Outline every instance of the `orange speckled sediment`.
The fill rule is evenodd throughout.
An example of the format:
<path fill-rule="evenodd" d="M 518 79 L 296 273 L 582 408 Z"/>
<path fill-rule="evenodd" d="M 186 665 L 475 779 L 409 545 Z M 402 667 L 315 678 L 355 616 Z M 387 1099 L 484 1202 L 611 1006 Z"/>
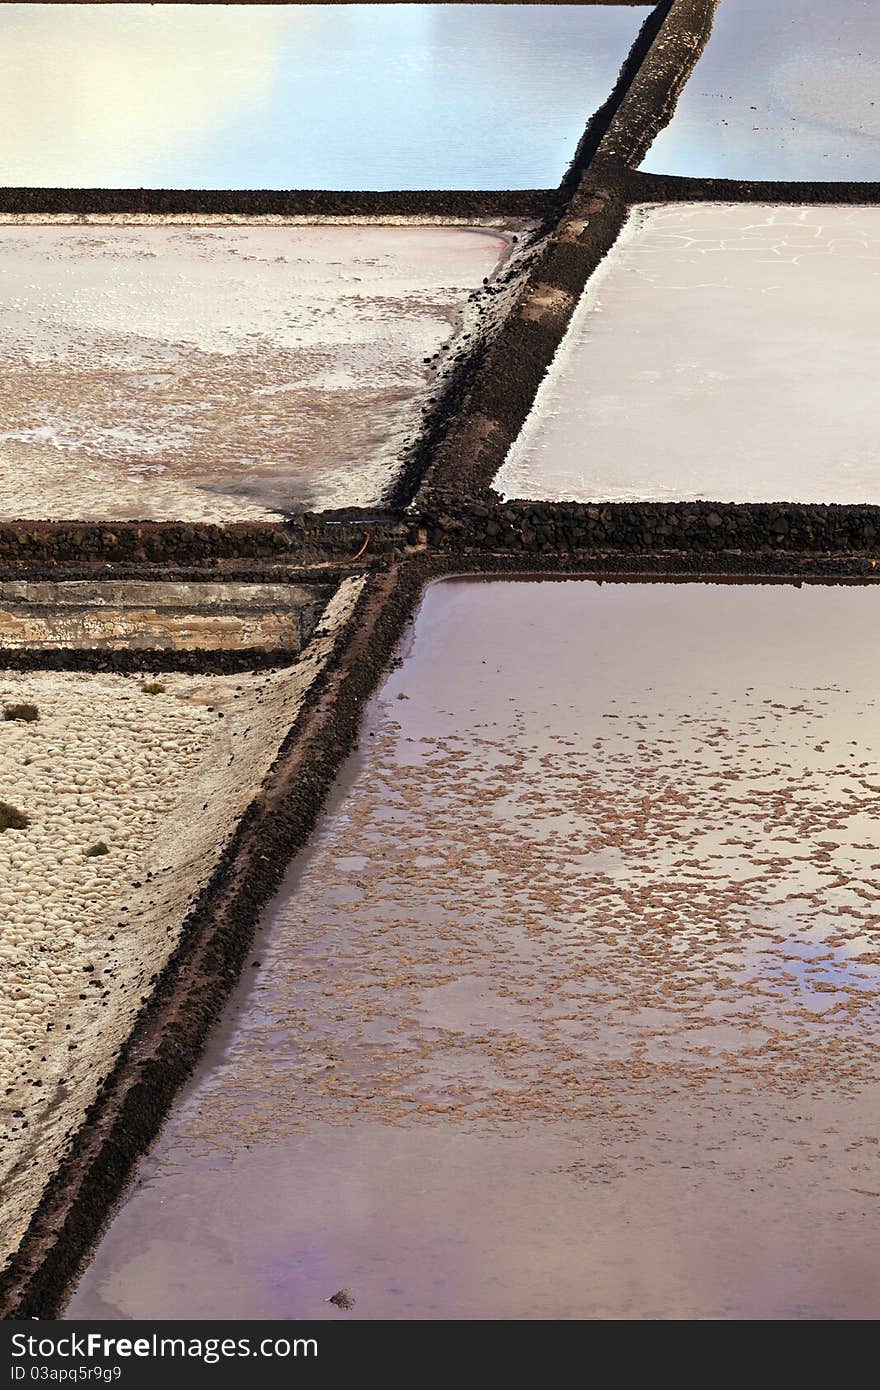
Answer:
<path fill-rule="evenodd" d="M 880 1188 L 878 997 L 880 872 L 877 657 L 863 639 L 878 599 L 873 588 L 448 582 L 428 590 L 408 648 L 369 710 L 360 748 L 309 849 L 293 867 L 226 1023 L 75 1294 L 68 1316 L 334 1316 L 324 1299 L 345 1284 L 363 1317 L 865 1316 L 874 1313 L 879 1258 L 870 1222 Z"/>

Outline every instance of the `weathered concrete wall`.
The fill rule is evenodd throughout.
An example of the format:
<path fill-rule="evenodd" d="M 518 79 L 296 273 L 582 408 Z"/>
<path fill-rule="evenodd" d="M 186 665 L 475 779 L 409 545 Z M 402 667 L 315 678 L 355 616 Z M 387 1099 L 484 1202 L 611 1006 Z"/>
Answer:
<path fill-rule="evenodd" d="M 308 639 L 330 594 L 330 587 L 277 584 L 194 583 L 108 580 L 52 582 L 0 581 L 0 647 L 15 650 L 215 651 L 248 648 L 297 653 Z"/>

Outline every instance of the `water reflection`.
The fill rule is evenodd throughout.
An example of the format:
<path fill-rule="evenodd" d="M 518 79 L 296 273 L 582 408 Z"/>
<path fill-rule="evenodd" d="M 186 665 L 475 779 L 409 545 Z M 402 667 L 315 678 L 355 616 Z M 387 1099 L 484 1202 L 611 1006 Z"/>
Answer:
<path fill-rule="evenodd" d="M 649 7 L 507 5 L 7 5 L 0 8 L 0 183 L 15 186 L 289 188 L 549 187 L 559 182 L 591 112 L 605 100 Z"/>
<path fill-rule="evenodd" d="M 880 1258 L 872 1232 L 880 1165 L 873 1119 L 880 1096 L 877 924 L 880 845 L 864 820 L 876 813 L 880 727 L 876 652 L 864 640 L 878 601 L 877 589 L 456 582 L 429 589 L 408 652 L 370 707 L 361 747 L 308 851 L 292 869 L 223 1027 L 75 1293 L 69 1317 L 338 1317 L 327 1296 L 348 1285 L 360 1317 L 823 1317 L 876 1315 Z"/>
<path fill-rule="evenodd" d="M 672 175 L 771 180 L 877 180 L 880 176 L 880 103 L 876 101 L 880 40 L 880 14 L 872 0 L 800 0 L 792 6 L 760 0 L 720 0 L 709 44 L 685 88 L 670 126 L 657 137 L 642 166 L 645 170 Z"/>

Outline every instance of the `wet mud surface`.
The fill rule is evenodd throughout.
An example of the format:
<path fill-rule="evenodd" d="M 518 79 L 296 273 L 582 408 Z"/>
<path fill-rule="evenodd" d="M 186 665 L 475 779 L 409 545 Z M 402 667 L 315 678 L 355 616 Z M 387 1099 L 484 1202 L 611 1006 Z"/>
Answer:
<path fill-rule="evenodd" d="M 0 381 L 0 454 L 7 483 L 0 483 L 0 513 L 10 518 L 152 518 L 210 522 L 258 520 L 293 511 L 376 503 L 393 484 L 437 370 L 428 359 L 447 351 L 462 323 L 468 295 L 492 274 L 509 249 L 506 236 L 486 230 L 436 227 L 306 226 L 39 226 L 0 226 L 0 260 L 8 292 Z"/>
<path fill-rule="evenodd" d="M 0 86 L 0 162 L 9 185 L 234 189 L 400 189 L 548 188 L 560 182 L 590 114 L 605 100 L 650 6 L 574 5 L 56 5 L 6 4 L 0 7 L 3 82 Z"/>
<path fill-rule="evenodd" d="M 429 588 L 402 662 L 369 707 L 360 745 L 308 850 L 292 867 L 223 1025 L 74 1295 L 67 1316 L 341 1316 L 325 1299 L 346 1284 L 362 1317 L 876 1317 L 877 1257 L 870 1227 L 880 1176 L 870 1118 L 880 1093 L 877 1017 L 879 848 L 876 836 L 878 712 L 874 656 L 862 640 L 877 601 L 874 589 L 456 582 Z"/>
<path fill-rule="evenodd" d="M 876 73 L 880 55 L 880 17 L 871 0 L 800 0 L 794 7 L 757 0 L 719 0 L 708 45 L 684 89 L 670 125 L 657 137 L 641 167 L 650 172 L 671 175 L 757 180 L 880 180 L 880 108 L 876 100 Z"/>
<path fill-rule="evenodd" d="M 880 500 L 880 476 L 876 464 L 876 311 L 880 296 L 880 211 L 874 208 L 707 204 L 635 207 L 618 241 L 589 283 L 524 427 L 493 486 L 506 497 L 609 502 L 710 500 L 719 502 L 874 503 Z"/>

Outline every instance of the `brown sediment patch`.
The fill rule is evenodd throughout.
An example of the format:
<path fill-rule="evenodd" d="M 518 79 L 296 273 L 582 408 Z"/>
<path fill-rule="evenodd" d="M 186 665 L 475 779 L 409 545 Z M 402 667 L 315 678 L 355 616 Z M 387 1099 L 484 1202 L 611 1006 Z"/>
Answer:
<path fill-rule="evenodd" d="M 872 590 L 563 585 L 453 583 L 429 589 L 401 659 L 368 711 L 357 759 L 272 911 L 253 975 L 149 1161 L 147 1176 L 121 1209 L 69 1309 L 73 1318 L 188 1315 L 321 1317 L 331 1270 L 354 1286 L 365 1317 L 848 1315 L 875 1305 L 875 1265 L 861 1189 L 877 1188 L 879 1158 L 865 1117 L 880 1091 L 877 789 L 880 725 L 872 658 L 861 640 L 879 596 Z M 698 1193 L 702 1221 L 682 1240 L 682 1216 Z M 786 1279 L 761 1282 L 766 1259 L 786 1262 Z"/>
<path fill-rule="evenodd" d="M 459 572 L 464 567 L 487 573 L 517 573 L 518 558 L 511 555 L 418 557 L 372 579 L 326 673 L 320 677 L 273 773 L 230 844 L 212 882 L 191 913 L 177 954 L 147 1001 L 132 1038 L 70 1150 L 68 1161 L 47 1189 L 26 1236 L 0 1282 L 3 1316 L 51 1314 L 125 1181 L 135 1159 L 150 1144 L 175 1093 L 197 1059 L 206 1034 L 242 964 L 259 909 L 281 880 L 289 854 L 304 845 L 341 760 L 354 741 L 362 702 L 372 690 L 395 647 L 424 582 L 433 573 Z M 640 576 L 669 567 L 669 557 L 624 555 L 593 561 L 593 574 L 623 575 L 630 566 Z M 803 571 L 822 572 L 815 557 L 776 555 L 766 562 L 789 583 Z M 536 556 L 531 566 L 554 578 L 583 572 L 583 558 Z M 828 562 L 831 575 L 847 573 L 847 562 Z"/>
<path fill-rule="evenodd" d="M 443 378 L 442 353 L 456 353 L 456 336 L 470 337 L 466 322 L 480 313 L 469 299 L 506 261 L 512 234 L 482 228 L 351 225 L 59 224 L 43 222 L 0 226 L 0 256 L 8 285 L 0 451 L 16 487 L 0 491 L 0 509 L 10 518 L 118 520 L 140 517 L 201 522 L 257 521 L 312 508 L 375 505 L 394 487 L 400 462 L 418 425 L 423 397 Z"/>

